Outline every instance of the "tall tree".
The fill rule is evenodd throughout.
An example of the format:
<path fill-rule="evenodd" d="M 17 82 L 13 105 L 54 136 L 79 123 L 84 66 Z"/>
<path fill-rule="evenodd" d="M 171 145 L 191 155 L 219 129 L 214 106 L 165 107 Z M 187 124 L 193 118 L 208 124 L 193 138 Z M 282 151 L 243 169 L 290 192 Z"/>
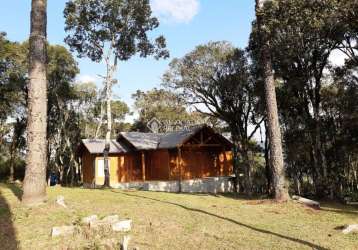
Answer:
<path fill-rule="evenodd" d="M 331 68 L 330 57 L 333 51 L 340 49 L 350 57 L 352 63 L 354 63 L 354 51 L 355 37 L 348 20 L 354 20 L 351 11 L 347 9 L 347 4 L 352 1 L 345 0 L 341 1 L 337 0 L 278 0 L 266 5 L 262 13 L 265 23 L 265 31 L 270 38 L 269 48 L 276 77 L 283 83 L 285 96 L 280 104 L 282 109 L 289 112 L 281 112 L 288 123 L 287 133 L 304 129 L 308 139 L 311 158 L 311 164 L 313 173 L 313 181 L 317 196 L 326 195 L 330 185 L 328 179 L 329 167 L 327 161 L 327 136 L 322 129 L 325 121 L 322 106 L 322 89 L 329 84 L 327 71 Z"/>
<path fill-rule="evenodd" d="M 134 55 L 138 53 L 142 57 L 154 54 L 156 58 L 165 57 L 169 56 L 166 46 L 164 36 L 159 36 L 153 43 L 146 34 L 159 26 L 159 22 L 156 18 L 152 16 L 149 0 L 72 0 L 67 3 L 64 12 L 66 20 L 66 25 L 65 30 L 70 33 L 66 38 L 65 41 L 72 49 L 77 51 L 80 57 L 87 56 L 92 60 L 98 62 L 104 60 L 106 67 L 106 75 L 103 77 L 104 81 L 104 96 L 106 97 L 107 129 L 104 152 L 104 163 L 105 179 L 104 186 L 109 186 L 109 174 L 108 155 L 110 148 L 110 142 L 112 126 L 111 109 L 112 86 L 116 83 L 115 77 L 119 60 L 124 61 L 128 60 Z"/>
<path fill-rule="evenodd" d="M 233 150 L 234 162 L 234 170 L 236 183 L 235 188 L 238 184 L 240 159 L 243 167 L 245 179 L 245 191 L 249 196 L 252 193 L 251 166 L 249 158 L 250 142 L 256 132 L 259 128 L 263 118 L 257 115 L 255 111 L 258 105 L 258 99 L 255 93 L 254 83 L 250 73 L 250 68 L 245 51 L 234 48 L 229 42 L 211 42 L 205 45 L 201 45 L 180 59 L 174 59 L 170 64 L 170 68 L 165 74 L 163 78 L 164 84 L 179 92 L 188 103 L 197 107 L 198 111 L 222 120 L 227 124 L 230 130 L 234 146 Z M 239 152 L 243 157 L 238 157 Z M 254 127 L 250 132 L 250 126 Z"/>
<path fill-rule="evenodd" d="M 48 87 L 48 124 L 47 128 L 48 150 L 48 168 L 52 174 L 59 173 L 59 182 L 66 185 L 70 180 L 73 185 L 75 175 L 73 170 L 76 166 L 76 155 L 75 148 L 79 143 L 79 138 L 80 130 L 78 127 L 77 111 L 74 106 L 81 101 L 75 90 L 73 85 L 75 78 L 79 71 L 76 61 L 71 54 L 65 47 L 58 45 L 48 45 L 48 65 L 47 69 Z"/>
<path fill-rule="evenodd" d="M 7 127 L 11 130 L 7 132 L 11 134 L 11 142 L 9 148 L 9 166 L 10 170 L 9 181 L 14 181 L 15 164 L 17 159 L 18 152 L 24 147 L 24 127 L 26 127 L 26 112 L 24 112 L 26 101 L 26 67 L 27 63 L 25 63 L 27 57 L 24 52 L 22 45 L 8 40 L 7 41 L 5 33 L 0 33 L 0 131 L 3 131 Z"/>
<path fill-rule="evenodd" d="M 46 176 L 47 154 L 47 142 L 46 138 L 47 124 L 47 88 L 46 65 L 46 54 L 47 4 L 47 0 L 32 0 L 31 22 L 30 47 L 29 81 L 28 88 L 28 110 L 27 133 L 27 143 L 28 147 L 26 163 L 27 163 L 23 188 L 24 192 L 22 198 L 22 202 L 27 205 L 31 205 L 44 202 L 46 198 Z"/>
<path fill-rule="evenodd" d="M 274 76 L 271 59 L 269 42 L 269 38 L 265 30 L 265 21 L 262 17 L 263 6 L 267 0 L 255 0 L 255 9 L 258 32 L 259 46 L 261 50 L 260 62 L 263 73 L 265 92 L 265 97 L 267 113 L 267 121 L 270 145 L 270 164 L 272 168 L 275 199 L 280 202 L 285 201 L 289 199 L 288 188 L 284 166 L 282 147 L 281 134 L 278 113 L 276 96 Z"/>
<path fill-rule="evenodd" d="M 272 65 L 278 85 L 278 102 L 284 135 L 286 161 L 290 177 L 294 178 L 296 182 L 308 182 L 302 180 L 302 174 L 307 174 L 309 184 L 317 196 L 324 196 L 335 193 L 340 189 L 338 183 L 343 181 L 336 182 L 336 176 L 344 160 L 343 155 L 350 156 L 354 151 L 348 150 L 342 155 L 338 155 L 337 142 L 341 139 L 339 123 L 343 120 L 345 111 L 334 108 L 342 119 L 336 119 L 334 115 L 329 114 L 325 108 L 331 96 L 334 100 L 335 96 L 327 92 L 339 90 L 341 96 L 345 92 L 333 85 L 341 85 L 348 90 L 356 72 L 357 58 L 357 5 L 356 1 L 344 0 L 277 0 L 268 2 L 262 10 L 261 17 L 264 21 L 264 31 L 269 40 L 268 46 L 270 51 Z M 257 25 L 253 29 L 250 45 L 251 51 L 256 50 L 254 57 L 260 58 L 261 48 Z M 330 61 L 333 52 L 342 52 L 346 55 L 345 66 L 336 68 Z M 349 108 L 354 115 L 354 104 Z M 346 77 L 352 79 L 348 81 L 341 81 Z M 336 160 L 332 159 L 332 155 L 337 155 Z"/>

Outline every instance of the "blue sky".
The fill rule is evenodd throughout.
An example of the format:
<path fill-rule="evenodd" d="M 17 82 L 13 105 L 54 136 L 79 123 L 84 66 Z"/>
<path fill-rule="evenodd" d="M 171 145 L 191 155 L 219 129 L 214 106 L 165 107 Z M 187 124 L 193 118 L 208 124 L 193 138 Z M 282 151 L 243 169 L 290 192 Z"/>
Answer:
<path fill-rule="evenodd" d="M 251 28 L 251 23 L 254 17 L 254 0 L 151 0 L 152 7 L 154 12 L 161 22 L 160 27 L 152 35 L 163 34 L 166 38 L 171 57 L 167 60 L 161 60 L 157 61 L 151 58 L 144 59 L 135 57 L 128 61 L 120 63 L 117 77 L 119 84 L 114 89 L 114 95 L 132 106 L 131 96 L 137 89 L 146 90 L 160 86 L 162 75 L 167 68 L 170 61 L 175 57 L 181 57 L 198 45 L 211 41 L 226 40 L 239 47 L 246 47 Z M 31 0 L 13 0 L 11 1 L 2 1 L 0 9 L 0 31 L 5 31 L 10 40 L 23 41 L 28 38 L 30 26 L 30 14 Z M 63 9 L 67 0 L 48 0 L 48 41 L 52 44 L 64 44 L 63 40 L 65 36 L 64 27 Z M 81 70 L 78 80 L 96 80 L 99 87 L 101 83 L 96 76 L 105 72 L 103 64 L 94 63 L 87 59 L 77 59 Z"/>

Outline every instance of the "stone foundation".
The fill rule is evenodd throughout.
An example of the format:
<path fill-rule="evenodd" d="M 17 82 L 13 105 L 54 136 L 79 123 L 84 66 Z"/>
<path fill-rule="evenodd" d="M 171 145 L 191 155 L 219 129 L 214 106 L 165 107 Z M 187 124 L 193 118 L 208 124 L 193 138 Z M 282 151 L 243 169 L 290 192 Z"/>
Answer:
<path fill-rule="evenodd" d="M 170 192 L 178 192 L 180 191 L 184 193 L 222 193 L 233 192 L 233 188 L 232 177 L 208 177 L 206 178 L 199 179 L 185 180 L 181 181 L 181 185 L 179 181 L 154 181 L 136 182 L 132 182 L 120 183 L 112 184 L 111 187 L 121 189 L 135 189 L 147 191 Z M 86 188 L 94 188 L 93 184 L 84 184 L 83 186 Z"/>

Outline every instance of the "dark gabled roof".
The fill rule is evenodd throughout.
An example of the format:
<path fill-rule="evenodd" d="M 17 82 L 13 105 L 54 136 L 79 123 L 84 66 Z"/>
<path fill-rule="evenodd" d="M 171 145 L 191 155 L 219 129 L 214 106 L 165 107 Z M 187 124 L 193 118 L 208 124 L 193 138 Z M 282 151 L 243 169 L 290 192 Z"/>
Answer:
<path fill-rule="evenodd" d="M 200 129 L 195 129 L 189 130 L 164 133 L 152 133 L 130 132 L 124 132 L 120 133 L 119 138 L 123 138 L 138 150 L 146 150 L 161 149 L 174 148 L 178 146 L 197 132 Z"/>
<path fill-rule="evenodd" d="M 170 148 L 174 148 L 181 145 L 192 136 L 204 127 L 201 126 L 190 130 L 186 130 L 173 132 L 167 133 L 161 136 L 160 142 L 158 146 L 158 148 L 163 149 Z"/>
<path fill-rule="evenodd" d="M 82 141 L 82 145 L 92 154 L 99 154 L 103 153 L 105 144 L 105 140 L 103 139 L 83 139 Z M 126 146 L 120 143 L 115 140 L 111 140 L 110 143 L 110 154 L 117 153 L 125 153 L 129 152 L 129 148 Z"/>
<path fill-rule="evenodd" d="M 162 134 L 151 133 L 131 132 L 121 132 L 119 135 L 118 139 L 123 138 L 134 147 L 138 150 L 144 150 L 157 149 Z"/>
<path fill-rule="evenodd" d="M 168 149 L 177 147 L 183 144 L 199 131 L 204 128 L 209 128 L 205 126 L 199 126 L 194 128 L 190 130 L 186 130 L 166 133 L 152 133 L 130 132 L 123 132 L 119 134 L 118 140 L 120 143 L 122 138 L 128 143 L 138 150 L 145 150 L 164 149 Z M 223 140 L 229 144 L 232 144 L 227 139 L 218 134 Z"/>
<path fill-rule="evenodd" d="M 211 128 L 204 125 L 205 126 L 200 126 L 187 130 L 173 132 L 167 133 L 152 133 L 130 132 L 121 132 L 119 135 L 117 140 L 111 140 L 110 145 L 110 154 L 121 153 L 127 153 L 133 151 L 142 150 L 169 149 L 179 147 L 186 143 L 193 136 L 197 133 L 204 128 L 208 129 L 219 136 L 221 140 L 220 141 L 226 145 L 231 145 L 231 142 L 221 135 L 214 132 Z M 102 154 L 104 149 L 105 143 L 105 139 L 83 139 L 80 148 L 85 148 L 92 154 Z"/>

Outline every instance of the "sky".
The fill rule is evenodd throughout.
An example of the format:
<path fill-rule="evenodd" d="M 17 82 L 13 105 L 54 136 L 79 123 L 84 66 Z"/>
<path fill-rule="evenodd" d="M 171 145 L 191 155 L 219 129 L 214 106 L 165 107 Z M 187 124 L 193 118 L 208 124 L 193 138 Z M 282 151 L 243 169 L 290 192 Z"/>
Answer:
<path fill-rule="evenodd" d="M 152 32 L 151 36 L 165 35 L 170 55 L 170 59 L 157 61 L 153 58 L 142 58 L 134 57 L 128 61 L 120 62 L 116 77 L 120 83 L 114 87 L 114 97 L 126 102 L 131 108 L 133 103 L 131 96 L 138 89 L 144 91 L 160 86 L 163 73 L 168 69 L 169 62 L 174 58 L 182 57 L 200 44 L 204 44 L 210 41 L 218 41 L 225 40 L 240 48 L 246 47 L 251 29 L 251 23 L 254 18 L 254 0 L 151 0 L 151 4 L 154 15 L 158 17 L 160 22 L 159 28 Z M 13 0 L 11 1 L 2 1 L 0 8 L 0 31 L 6 32 L 9 40 L 21 42 L 29 38 L 30 26 L 30 18 L 31 0 Z M 52 44 L 58 44 L 66 46 L 63 41 L 65 37 L 63 11 L 65 4 L 68 0 L 48 0 L 48 41 Z M 80 71 L 77 81 L 94 81 L 99 87 L 103 86 L 98 75 L 104 75 L 105 71 L 104 64 L 92 62 L 88 59 L 77 59 Z"/>

